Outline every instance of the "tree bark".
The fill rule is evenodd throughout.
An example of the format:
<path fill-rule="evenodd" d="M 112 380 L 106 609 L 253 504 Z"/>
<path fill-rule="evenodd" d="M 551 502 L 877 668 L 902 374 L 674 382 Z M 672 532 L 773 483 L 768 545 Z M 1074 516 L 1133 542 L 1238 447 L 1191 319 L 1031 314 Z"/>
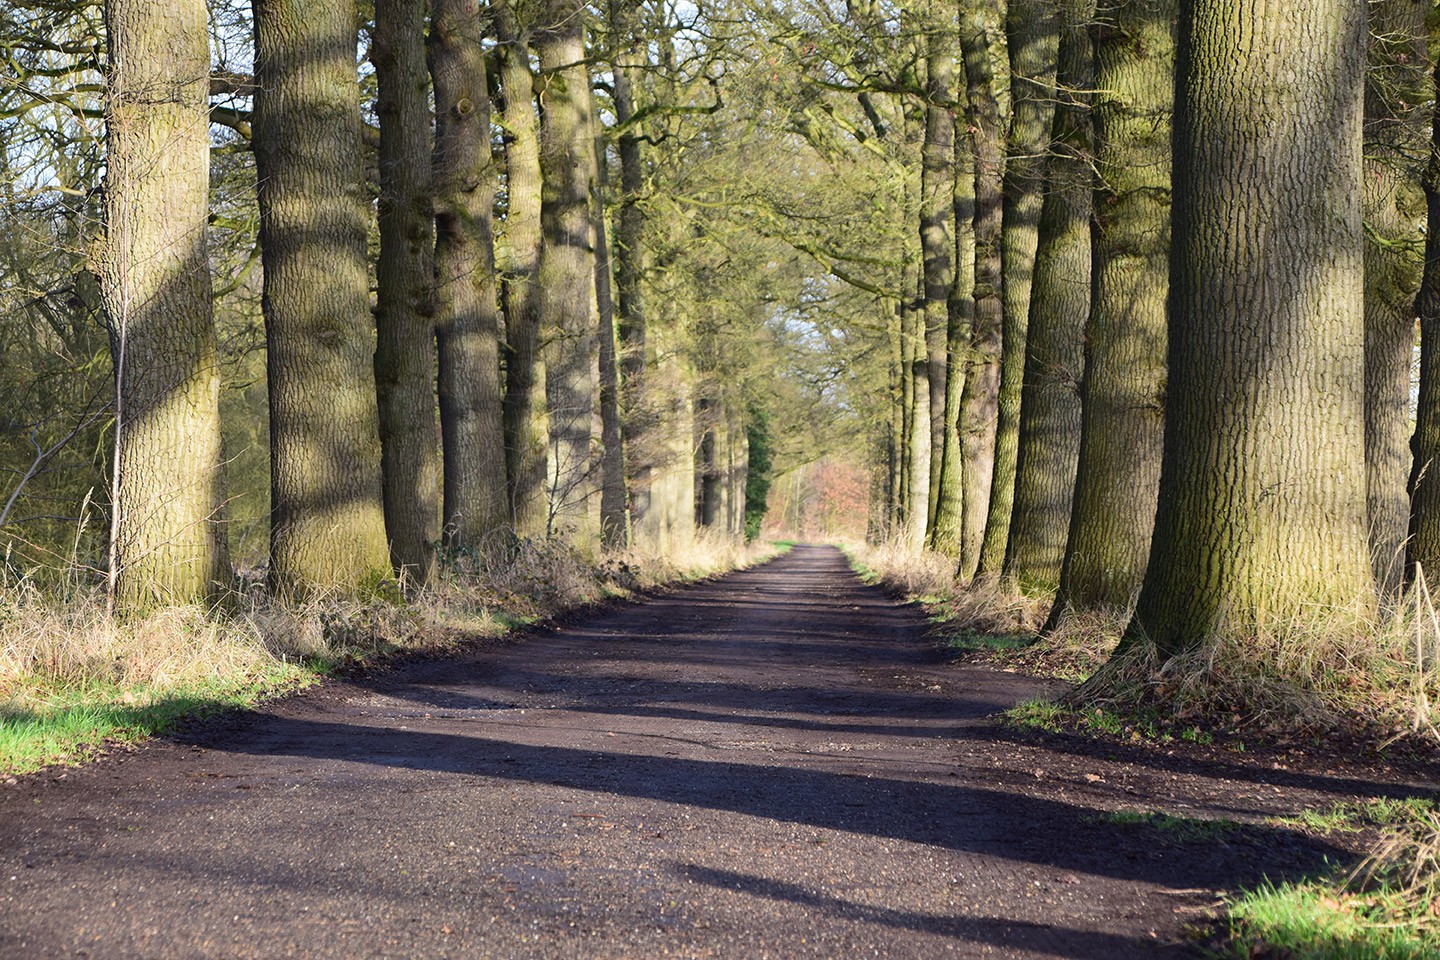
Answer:
<path fill-rule="evenodd" d="M 1412 577 L 1418 565 L 1429 580 L 1440 567 L 1440 230 L 1431 229 L 1426 232 L 1423 279 L 1416 303 L 1420 327 L 1420 373 L 1416 428 L 1412 439 L 1411 508 L 1407 561 Z M 1437 94 L 1428 165 L 1423 183 L 1427 202 L 1427 223 L 1440 225 L 1440 62 L 1436 64 L 1433 87 Z"/>
<path fill-rule="evenodd" d="M 436 223 L 436 328 L 438 348 L 440 421 L 444 456 L 444 536 L 451 548 L 474 549 L 511 520 L 507 497 L 499 353 L 500 339 L 493 220 L 497 175 L 490 145 L 491 102 L 483 47 L 484 23 L 476 5 L 466 0 L 434 0 L 428 50 L 435 95 L 436 120 L 433 168 Z"/>
<path fill-rule="evenodd" d="M 1385 0 L 1372 4 L 1365 96 L 1366 147 L 1363 203 L 1367 234 L 1365 249 L 1365 380 L 1367 503 L 1372 565 L 1383 592 L 1394 595 L 1402 586 L 1409 511 L 1407 484 L 1412 467 L 1409 447 L 1410 413 L 1410 372 L 1415 340 L 1415 299 L 1423 269 L 1423 192 L 1413 158 L 1425 153 L 1424 121 L 1414 115 L 1427 98 L 1426 19 L 1434 4 L 1413 0 Z"/>
<path fill-rule="evenodd" d="M 1060 0 L 1010 0 L 1007 12 L 1007 35 L 1012 83 L 1012 105 L 1005 170 L 1001 248 L 1003 279 L 1001 288 L 1003 320 L 1001 375 L 998 396 L 993 470 L 979 572 L 1000 574 L 1003 565 L 1013 504 L 1021 396 L 1024 373 L 1031 287 L 1055 102 L 1055 77 L 1060 27 Z"/>
<path fill-rule="evenodd" d="M 256 89 L 252 126 L 257 169 L 267 345 L 272 467 L 271 582 L 278 594 L 359 593 L 391 575 L 381 491 L 380 459 L 366 259 L 367 207 L 361 169 L 359 91 L 355 62 L 356 24 L 353 7 L 342 3 L 254 0 Z"/>
<path fill-rule="evenodd" d="M 970 342 L 975 322 L 975 160 L 966 137 L 967 123 L 963 115 L 952 116 L 956 149 L 951 193 L 955 227 L 954 276 L 947 301 L 947 372 L 945 390 L 943 449 L 940 465 L 939 496 L 930 544 L 933 550 L 959 559 L 962 550 L 965 465 L 963 458 L 960 416 Z"/>
<path fill-rule="evenodd" d="M 1030 303 L 1014 499 L 1004 573 L 1027 591 L 1045 592 L 1056 589 L 1065 550 L 1080 442 L 1081 410 L 1079 387 L 1082 377 L 1084 332 L 1090 309 L 1091 277 L 1091 220 L 1093 186 L 1089 92 L 1092 88 L 1094 58 L 1089 32 L 1096 8 L 1095 0 L 1066 0 L 1057 73 L 1058 98 Z"/>
<path fill-rule="evenodd" d="M 591 141 L 597 173 L 591 203 L 595 257 L 595 283 L 598 326 L 599 401 L 602 430 L 600 517 L 602 544 L 607 548 L 622 549 L 629 546 L 630 534 L 625 449 L 620 401 L 620 373 L 618 360 L 612 278 L 611 248 L 608 241 L 605 208 L 606 178 L 602 144 L 597 130 L 592 130 Z"/>
<path fill-rule="evenodd" d="M 1005 65 L 1005 4 L 998 0 L 963 7 L 961 39 L 967 86 L 967 111 L 975 169 L 974 245 L 975 251 L 974 322 L 960 411 L 963 471 L 962 539 L 959 572 L 962 581 L 972 578 L 979 564 L 993 476 L 1003 324 L 1001 243 L 1003 220 L 1003 179 L 1005 167 L 1005 129 L 1009 113 L 1007 71 L 996 71 L 997 64 Z"/>
<path fill-rule="evenodd" d="M 549 410 L 552 457 L 549 478 L 551 532 L 566 531 L 583 537 L 597 533 L 598 505 L 596 474 L 598 466 L 591 448 L 596 382 L 597 312 L 595 286 L 595 255 L 590 204 L 596 174 L 591 129 L 591 98 L 583 35 L 583 5 L 576 0 L 548 0 L 543 29 L 537 31 L 534 42 L 542 72 L 539 93 L 541 104 L 540 161 L 542 174 L 541 225 L 543 240 L 537 277 L 542 328 L 546 344 L 546 392 Z"/>
<path fill-rule="evenodd" d="M 1140 588 L 1150 551 L 1164 435 L 1170 236 L 1171 126 L 1174 89 L 1174 29 L 1180 0 L 1130 0 L 1103 17 L 1095 32 L 1096 90 L 1093 112 L 1097 174 L 1092 231 L 1092 302 L 1086 330 L 1080 453 L 1060 584 L 1049 625 L 1052 629 L 1069 610 L 1110 609 L 1128 613 Z"/>
<path fill-rule="evenodd" d="M 373 57 L 378 89 L 380 195 L 378 205 L 380 252 L 377 268 L 377 341 L 374 361 L 379 413 L 384 509 L 392 563 L 401 576 L 423 584 L 434 574 L 440 533 L 439 466 L 435 439 L 436 431 L 434 289 L 434 251 L 428 75 L 424 55 L 425 0 L 376 0 Z"/>
<path fill-rule="evenodd" d="M 926 98 L 921 165 L 919 237 L 921 247 L 924 332 L 927 360 L 930 435 L 927 504 L 927 541 L 933 543 L 943 476 L 943 460 L 946 443 L 946 404 L 948 359 L 949 301 L 955 273 L 954 139 L 954 78 L 956 31 L 953 8 L 942 4 L 931 10 L 924 21 L 926 32 Z"/>
<path fill-rule="evenodd" d="M 492 8 L 495 18 L 503 104 L 501 120 L 505 130 L 507 209 L 503 227 L 508 253 L 503 288 L 506 324 L 506 376 L 503 415 L 508 493 L 515 532 L 521 538 L 545 537 L 549 525 L 549 505 L 547 493 L 549 422 L 546 394 L 546 365 L 541 346 L 540 292 L 537 279 L 541 249 L 541 174 L 539 136 L 529 56 L 529 24 L 518 20 L 509 0 L 494 0 Z"/>
<path fill-rule="evenodd" d="M 1193 0 L 1182 14 L 1177 69 L 1168 405 L 1154 548 L 1126 643 L 1151 640 L 1162 657 L 1174 656 L 1214 637 L 1247 637 L 1326 609 L 1334 627 L 1373 610 L 1375 583 L 1368 559 L 1364 494 L 1364 380 L 1363 231 L 1360 201 L 1365 6 L 1348 0 Z"/>
<path fill-rule="evenodd" d="M 224 495 L 219 407 L 220 381 L 206 244 L 209 172 L 207 7 L 198 0 L 108 0 L 104 7 L 110 64 L 105 100 L 107 147 L 104 246 L 100 271 L 101 291 L 109 321 L 116 382 L 115 448 L 109 593 L 113 608 L 132 613 L 170 604 L 200 603 L 216 596 L 230 577 L 222 515 Z"/>

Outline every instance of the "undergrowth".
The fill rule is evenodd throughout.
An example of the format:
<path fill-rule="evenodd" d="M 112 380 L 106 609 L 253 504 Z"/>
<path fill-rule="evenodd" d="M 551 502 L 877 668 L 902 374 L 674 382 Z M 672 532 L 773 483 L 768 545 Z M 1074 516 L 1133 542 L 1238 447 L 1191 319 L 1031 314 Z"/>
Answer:
<path fill-rule="evenodd" d="M 1433 805 L 1400 802 L 1382 811 L 1390 826 L 1381 842 L 1359 867 L 1347 874 L 1294 883 L 1261 885 L 1230 900 L 1227 911 L 1226 952 L 1233 957 L 1285 957 L 1294 960 L 1408 960 L 1440 956 L 1440 817 Z"/>
<path fill-rule="evenodd" d="M 169 728 L 181 717 L 249 704 L 314 682 L 324 675 L 406 652 L 439 651 L 540 620 L 591 602 L 620 597 L 667 582 L 698 578 L 757 561 L 775 550 L 768 545 L 744 547 L 717 538 L 699 537 L 689 548 L 664 557 L 634 550 L 592 562 L 560 542 L 512 542 L 502 548 L 448 556 L 439 576 L 427 587 L 365 602 L 325 598 L 290 604 L 271 599 L 254 576 L 221 609 L 173 608 L 134 621 L 109 617 L 100 587 L 73 587 L 63 599 L 25 578 L 0 584 L 0 773 L 15 774 L 88 758 L 110 744 L 136 741 Z"/>

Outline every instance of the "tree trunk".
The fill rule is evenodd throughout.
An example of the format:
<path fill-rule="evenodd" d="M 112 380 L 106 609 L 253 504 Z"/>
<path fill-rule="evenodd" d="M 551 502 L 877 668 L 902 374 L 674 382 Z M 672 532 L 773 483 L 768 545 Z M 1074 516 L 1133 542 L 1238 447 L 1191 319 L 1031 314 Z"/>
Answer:
<path fill-rule="evenodd" d="M 1413 159 L 1425 153 L 1424 120 L 1415 116 L 1427 96 L 1426 18 L 1434 4 L 1409 0 L 1385 0 L 1372 4 L 1365 98 L 1366 143 L 1363 203 L 1367 234 L 1365 249 L 1366 447 L 1367 499 L 1372 565 L 1384 593 L 1393 594 L 1402 587 L 1409 506 L 1406 486 L 1410 472 L 1410 371 L 1415 339 L 1415 299 L 1423 268 L 1423 192 Z"/>
<path fill-rule="evenodd" d="M 611 248 L 608 241 L 605 208 L 606 178 L 602 146 L 597 132 L 592 131 L 593 162 L 597 171 L 591 203 L 595 257 L 595 283 L 598 326 L 599 400 L 602 429 L 600 516 L 602 544 L 608 548 L 622 549 L 629 546 L 630 530 L 625 471 L 625 453 L 620 402 L 620 372 L 618 363 L 612 279 Z"/>
<path fill-rule="evenodd" d="M 947 301 L 947 371 L 945 391 L 943 450 L 940 465 L 939 496 L 930 544 L 931 549 L 959 559 L 962 550 L 963 499 L 965 472 L 960 429 L 960 411 L 965 381 L 966 359 L 975 322 L 974 290 L 975 286 L 975 166 L 973 154 L 964 136 L 967 126 L 965 119 L 958 114 L 953 117 L 956 151 L 951 194 L 955 225 L 954 276 Z"/>
<path fill-rule="evenodd" d="M 548 0 L 544 29 L 536 32 L 535 45 L 540 65 L 542 203 L 541 208 L 542 247 L 537 277 L 543 335 L 546 342 L 546 389 L 550 419 L 550 508 L 552 532 L 565 531 L 584 537 L 595 533 L 598 507 L 595 458 L 591 448 L 596 381 L 597 313 L 595 286 L 595 255 L 590 204 L 596 174 L 591 129 L 591 99 L 583 36 L 583 5 L 575 0 Z"/>
<path fill-rule="evenodd" d="M 440 420 L 444 454 L 444 534 L 449 546 L 472 550 L 510 522 L 506 485 L 499 352 L 499 323 L 493 228 L 493 209 L 497 177 L 490 144 L 491 104 L 482 45 L 483 25 L 477 7 L 468 0 L 433 0 L 433 21 L 428 43 L 435 94 L 436 126 L 433 169 L 436 216 L 436 285 Z"/>
<path fill-rule="evenodd" d="M 169 604 L 201 603 L 215 596 L 230 578 L 222 516 L 224 496 L 219 404 L 220 383 L 206 242 L 209 172 L 207 7 L 198 0 L 109 0 L 104 7 L 110 64 L 105 101 L 107 164 L 105 187 L 105 242 L 100 273 L 102 295 L 110 326 L 116 383 L 115 448 L 109 595 L 114 608 L 134 613 Z"/>
<path fill-rule="evenodd" d="M 1049 626 L 1053 628 L 1068 610 L 1110 609 L 1128 612 L 1143 579 L 1150 550 L 1164 434 L 1170 235 L 1171 125 L 1174 85 L 1174 32 L 1179 0 L 1132 0 L 1115 8 L 1096 29 L 1094 122 L 1097 173 L 1092 232 L 1092 304 L 1086 329 L 1080 455 L 1060 583 Z"/>
<path fill-rule="evenodd" d="M 963 471 L 963 499 L 960 577 L 967 580 L 973 576 L 979 563 L 993 476 L 1003 323 L 1001 255 L 1005 126 L 1009 111 L 1005 72 L 996 72 L 996 62 L 1004 63 L 1005 4 L 999 0 L 964 7 L 961 39 L 967 86 L 967 109 L 975 166 L 975 198 L 974 231 L 975 252 L 974 321 L 960 411 Z"/>
<path fill-rule="evenodd" d="M 921 165 L 919 237 L 921 247 L 924 332 L 926 346 L 930 426 L 927 507 L 927 541 L 933 542 L 941 491 L 943 458 L 946 444 L 946 397 L 948 358 L 948 304 L 954 280 L 955 232 L 954 183 L 955 152 L 953 99 L 956 34 L 953 8 L 941 4 L 926 17 L 926 99 Z"/>
<path fill-rule="evenodd" d="M 440 532 L 439 467 L 436 447 L 435 390 L 434 255 L 428 74 L 424 54 L 425 0 L 376 0 L 373 57 L 378 87 L 380 197 L 378 207 L 380 254 L 377 266 L 377 341 L 374 361 L 379 413 L 384 508 L 392 562 L 400 575 L 424 584 L 434 573 Z"/>
<path fill-rule="evenodd" d="M 1373 610 L 1374 580 L 1368 560 L 1364 490 L 1364 384 L 1363 227 L 1360 208 L 1362 89 L 1366 7 L 1351 0 L 1278 0 L 1241 4 L 1231 0 L 1193 0 L 1182 17 L 1177 68 L 1169 374 L 1166 432 L 1154 546 L 1127 642 L 1148 638 L 1165 658 L 1217 636 L 1244 637 L 1327 609 L 1336 622 Z"/>
<path fill-rule="evenodd" d="M 529 25 L 518 20 L 509 0 L 496 0 L 492 5 L 496 24 L 503 105 L 501 120 L 505 131 L 507 209 L 503 228 L 508 253 L 503 286 L 506 324 L 506 378 L 503 411 L 508 495 L 516 535 L 525 538 L 545 537 L 550 517 L 546 487 L 548 471 L 549 423 L 546 394 L 546 366 L 541 347 L 540 293 L 537 280 L 541 247 L 541 173 L 538 128 L 529 55 Z"/>
<path fill-rule="evenodd" d="M 288 596 L 361 591 L 390 576 L 382 499 L 366 249 L 368 213 L 361 169 L 359 87 L 355 65 L 356 21 L 351 5 L 290 0 L 254 0 L 256 70 L 253 139 L 257 168 L 267 345 L 272 477 L 271 581 L 277 593 Z"/>
<path fill-rule="evenodd" d="M 1430 579 L 1440 567 L 1440 230 L 1430 229 L 1426 233 L 1423 281 L 1416 302 L 1420 325 L 1421 356 L 1417 421 L 1412 443 L 1411 510 L 1407 559 L 1412 575 L 1418 563 Z M 1436 64 L 1433 87 L 1437 94 L 1428 166 L 1424 180 L 1428 224 L 1440 224 L 1440 62 Z"/>
<path fill-rule="evenodd" d="M 1003 565 L 1012 509 L 1031 288 L 1056 95 L 1055 78 L 1060 27 L 1060 0 L 1010 0 L 1007 15 L 1007 33 L 1012 83 L 1012 106 L 1004 179 L 1003 224 L 1001 240 L 1003 335 L 992 479 L 979 566 L 980 573 L 1000 573 Z"/>
<path fill-rule="evenodd" d="M 1093 54 L 1089 31 L 1096 7 L 1094 0 L 1067 0 L 1057 73 L 1058 105 L 1054 118 L 1052 146 L 1031 294 L 1014 499 L 1004 574 L 1026 590 L 1051 591 L 1057 586 L 1065 550 L 1080 440 L 1081 404 L 1079 393 L 1082 372 L 1084 333 L 1091 303 L 1091 217 L 1093 188 L 1089 94 L 1093 80 Z"/>

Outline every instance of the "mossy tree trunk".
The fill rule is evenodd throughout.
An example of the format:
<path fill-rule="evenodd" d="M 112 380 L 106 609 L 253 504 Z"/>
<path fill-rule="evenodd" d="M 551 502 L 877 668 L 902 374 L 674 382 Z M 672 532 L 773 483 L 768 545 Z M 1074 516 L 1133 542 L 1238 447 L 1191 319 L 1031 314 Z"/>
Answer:
<path fill-rule="evenodd" d="M 550 422 L 551 461 L 549 475 L 550 531 L 593 536 L 598 521 L 597 462 L 592 446 L 596 377 L 597 320 L 594 235 L 590 206 L 596 172 L 591 128 L 591 92 L 584 40 L 584 6 L 576 0 L 548 0 L 543 24 L 533 39 L 540 66 L 540 103 L 541 227 L 543 239 L 537 278 L 542 329 L 546 354 L 546 392 Z"/>
<path fill-rule="evenodd" d="M 1127 641 L 1148 639 L 1165 658 L 1217 636 L 1243 637 L 1327 608 L 1337 624 L 1373 609 L 1375 583 L 1368 557 L 1364 484 L 1364 353 L 1361 94 L 1366 30 L 1365 6 L 1350 0 L 1194 0 L 1182 11 L 1177 68 L 1169 371 L 1165 442 L 1153 550 Z"/>
<path fill-rule="evenodd" d="M 506 375 L 503 409 L 508 496 L 516 535 L 528 538 L 545 537 L 549 523 L 549 505 L 546 486 L 550 426 L 546 398 L 546 365 L 542 349 L 540 295 L 537 280 L 541 249 L 541 174 L 539 136 L 529 50 L 529 22 L 519 19 L 509 0 L 496 0 L 491 6 L 495 19 L 500 81 L 503 98 L 501 121 L 504 129 L 507 203 L 504 227 L 507 255 L 503 268 L 503 297 L 506 325 L 505 353 Z"/>
<path fill-rule="evenodd" d="M 1001 250 L 1003 277 L 1001 290 L 1003 319 L 1001 372 L 997 404 L 994 460 L 979 572 L 1000 574 L 1004 562 L 1013 503 L 1021 402 L 1032 281 L 1056 96 L 1055 79 L 1060 28 L 1060 0 L 1010 0 L 1007 11 L 1007 42 L 1012 86 L 1011 109 L 1004 180 Z"/>
<path fill-rule="evenodd" d="M 1407 562 L 1413 574 L 1417 564 L 1431 580 L 1440 568 L 1440 230 L 1430 229 L 1426 235 L 1423 280 L 1415 303 L 1420 325 L 1420 373 L 1416 428 L 1412 440 L 1411 508 Z M 1427 201 L 1428 223 L 1440 224 L 1440 96 L 1437 96 L 1427 170 L 1423 182 Z M 1440 62 L 1436 63 L 1434 78 L 1434 91 L 1440 95 Z"/>
<path fill-rule="evenodd" d="M 384 523 L 366 250 L 368 210 L 361 169 L 359 90 L 355 59 L 357 37 L 354 7 L 343 3 L 254 0 L 256 94 L 253 121 L 253 142 L 257 168 L 268 368 L 272 478 L 271 581 L 277 593 L 290 596 L 361 591 L 389 575 L 390 566 Z"/>
<path fill-rule="evenodd" d="M 954 118 L 954 76 L 957 30 L 952 6 L 934 4 L 923 19 L 926 64 L 924 134 L 921 152 L 921 180 L 919 202 L 919 238 L 921 247 L 924 337 L 926 344 L 930 432 L 927 504 L 927 542 L 933 541 L 944 473 L 942 465 L 946 443 L 946 405 L 948 358 L 948 305 L 955 272 L 955 211 L 953 198 L 955 157 Z"/>
<path fill-rule="evenodd" d="M 1059 588 L 1049 624 L 1052 629 L 1069 610 L 1107 609 L 1128 611 L 1144 577 L 1154 520 L 1164 432 L 1170 237 L 1171 129 L 1174 82 L 1175 22 L 1180 0 L 1129 0 L 1102 14 L 1095 31 L 1095 96 L 1093 110 L 1097 178 L 1092 225 L 1092 299 L 1086 333 L 1079 460 Z"/>
<path fill-rule="evenodd" d="M 99 274 L 110 329 L 116 381 L 115 447 L 110 585 L 112 606 L 125 613 L 166 605 L 203 602 L 215 596 L 230 577 L 222 517 L 224 494 L 219 408 L 220 383 L 206 242 L 209 195 L 208 79 L 209 65 L 206 5 L 198 0 L 108 0 L 104 7 L 110 66 L 105 98 L 106 137 L 105 237 Z"/>
<path fill-rule="evenodd" d="M 1005 130 L 1009 117 L 1008 74 L 1004 32 L 1005 10 L 1004 0 L 985 0 L 962 8 L 961 43 L 967 86 L 967 114 L 971 150 L 974 157 L 975 195 L 973 230 L 975 249 L 974 316 L 960 410 L 960 424 L 963 476 L 960 577 L 968 580 L 977 571 L 989 505 L 993 473 L 1003 325 L 1001 254 Z"/>
<path fill-rule="evenodd" d="M 1083 366 L 1084 331 L 1089 316 L 1091 285 L 1091 218 L 1093 185 L 1089 93 L 1092 87 L 1094 60 L 1089 27 L 1097 6 L 1093 0 L 1066 0 L 1057 72 L 1058 105 L 1054 117 L 1052 144 L 1031 295 L 1013 507 L 1004 573 L 1027 590 L 1048 591 L 1056 588 L 1064 555 L 1080 443 L 1081 407 L 1079 392 Z"/>
<path fill-rule="evenodd" d="M 1409 511 L 1407 484 L 1410 473 L 1410 373 L 1415 341 L 1415 298 L 1423 271 L 1424 197 L 1415 159 L 1425 154 L 1425 119 L 1415 116 L 1427 98 L 1426 20 L 1434 5 L 1420 0 L 1385 0 L 1372 4 L 1365 88 L 1366 157 L 1363 196 L 1367 238 L 1365 249 L 1365 344 L 1367 504 L 1372 566 L 1385 593 L 1394 594 L 1402 586 Z"/>
<path fill-rule="evenodd" d="M 943 450 L 940 465 L 941 476 L 935 521 L 929 542 L 932 549 L 958 559 L 962 550 L 964 471 L 960 415 L 970 341 L 975 323 L 974 295 L 975 279 L 975 163 L 966 133 L 968 124 L 963 114 L 958 112 L 952 117 L 956 149 L 951 196 L 955 222 L 954 276 L 947 302 L 947 349 L 948 361 L 945 390 Z"/>
<path fill-rule="evenodd" d="M 510 522 L 505 471 L 497 277 L 494 246 L 493 208 L 498 180 L 490 143 L 491 102 L 483 46 L 484 24 L 477 6 L 467 0 L 434 0 L 428 51 L 435 98 L 434 194 L 436 223 L 436 319 L 440 421 L 443 447 L 444 537 L 453 548 L 474 548 Z"/>
<path fill-rule="evenodd" d="M 376 0 L 373 55 L 378 91 L 380 197 L 378 204 L 380 252 L 377 268 L 377 346 L 374 360 L 379 412 L 384 506 L 392 563 L 401 575 L 422 584 L 434 574 L 440 535 L 439 467 L 436 434 L 433 207 L 431 189 L 430 93 L 424 51 L 425 0 Z"/>

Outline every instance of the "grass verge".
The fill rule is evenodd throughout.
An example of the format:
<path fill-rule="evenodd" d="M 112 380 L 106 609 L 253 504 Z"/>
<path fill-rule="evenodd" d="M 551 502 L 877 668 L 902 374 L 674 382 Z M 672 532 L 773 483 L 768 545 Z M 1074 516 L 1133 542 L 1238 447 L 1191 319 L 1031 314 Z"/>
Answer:
<path fill-rule="evenodd" d="M 133 622 L 109 618 L 99 589 L 76 592 L 62 602 L 26 580 L 0 585 L 0 775 L 17 775 L 53 765 L 84 762 L 116 744 L 134 743 L 167 730 L 184 718 L 254 704 L 317 682 L 321 677 L 409 652 L 438 652 L 514 629 L 593 602 L 622 597 L 669 582 L 692 580 L 761 561 L 785 548 L 768 544 L 747 546 L 701 537 L 686 549 L 663 557 L 634 550 L 593 562 L 560 543 L 521 542 L 493 552 L 450 556 L 436 582 L 395 601 L 316 600 L 297 605 L 275 602 L 255 583 L 227 609 L 173 608 Z"/>

